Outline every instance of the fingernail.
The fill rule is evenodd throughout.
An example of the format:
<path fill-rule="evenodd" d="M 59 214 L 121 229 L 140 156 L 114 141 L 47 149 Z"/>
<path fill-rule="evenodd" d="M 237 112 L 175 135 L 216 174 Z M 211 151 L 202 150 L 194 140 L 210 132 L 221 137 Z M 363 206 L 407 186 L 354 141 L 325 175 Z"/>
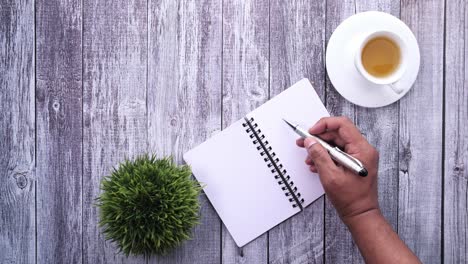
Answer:
<path fill-rule="evenodd" d="M 307 138 L 306 138 L 304 142 L 304 146 L 308 149 L 313 145 L 317 143 L 317 141 L 313 138 L 309 137 Z"/>

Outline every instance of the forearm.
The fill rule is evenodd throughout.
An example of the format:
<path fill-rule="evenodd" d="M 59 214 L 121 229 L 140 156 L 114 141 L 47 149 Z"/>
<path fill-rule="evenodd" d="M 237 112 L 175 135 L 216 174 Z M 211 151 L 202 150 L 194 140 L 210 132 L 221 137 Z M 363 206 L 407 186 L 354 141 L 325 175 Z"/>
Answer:
<path fill-rule="evenodd" d="M 366 262 L 369 263 L 421 263 L 412 252 L 403 242 L 384 218 L 379 210 L 375 209 L 343 220 L 348 227 Z"/>

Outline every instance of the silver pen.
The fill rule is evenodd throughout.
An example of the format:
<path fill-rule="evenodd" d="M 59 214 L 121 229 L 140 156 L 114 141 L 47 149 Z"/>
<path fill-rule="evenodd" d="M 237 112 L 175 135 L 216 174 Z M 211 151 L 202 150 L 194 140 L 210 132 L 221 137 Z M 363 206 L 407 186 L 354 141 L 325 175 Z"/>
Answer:
<path fill-rule="evenodd" d="M 336 146 L 334 147 L 329 144 L 318 137 L 310 134 L 305 130 L 296 125 L 293 124 L 284 119 L 283 119 L 298 135 L 305 139 L 305 138 L 309 137 L 313 138 L 325 148 L 333 160 L 334 160 L 345 167 L 353 171 L 359 175 L 363 177 L 367 176 L 368 172 L 361 162 L 357 159 L 346 153 Z"/>

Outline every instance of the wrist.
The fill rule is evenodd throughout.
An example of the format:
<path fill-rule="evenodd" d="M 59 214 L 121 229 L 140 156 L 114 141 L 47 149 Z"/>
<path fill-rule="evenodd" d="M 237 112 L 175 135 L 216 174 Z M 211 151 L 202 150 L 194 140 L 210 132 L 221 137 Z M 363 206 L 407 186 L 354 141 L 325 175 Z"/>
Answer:
<path fill-rule="evenodd" d="M 357 214 L 342 217 L 342 220 L 346 226 L 350 229 L 352 229 L 370 222 L 375 222 L 378 220 L 383 219 L 383 216 L 379 208 L 373 208 Z"/>

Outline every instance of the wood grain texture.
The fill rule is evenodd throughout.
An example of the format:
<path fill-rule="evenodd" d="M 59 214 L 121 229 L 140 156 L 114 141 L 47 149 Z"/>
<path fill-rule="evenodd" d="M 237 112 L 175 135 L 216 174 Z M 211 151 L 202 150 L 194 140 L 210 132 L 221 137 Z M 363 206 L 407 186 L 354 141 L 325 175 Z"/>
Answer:
<path fill-rule="evenodd" d="M 206 140 L 221 129 L 221 68 L 222 40 L 221 1 L 198 1 L 194 0 L 178 2 L 166 0 L 149 1 L 149 49 L 148 72 L 148 137 L 150 150 L 161 156 L 172 154 L 177 162 L 182 163 L 182 157 L 183 153 Z M 206 198 L 203 194 L 200 198 L 201 206 L 201 218 L 200 223 L 193 231 L 193 240 L 188 241 L 165 257 L 151 259 L 150 263 L 219 263 L 221 259 L 221 221 Z"/>
<path fill-rule="evenodd" d="M 443 154 L 442 139 L 443 73 L 444 2 L 440 0 L 424 1 L 411 1 L 403 0 L 401 4 L 401 18 L 412 29 L 419 43 L 421 58 L 421 64 L 418 77 L 412 89 L 400 102 L 399 157 L 399 187 L 400 185 L 398 228 L 400 236 L 415 253 L 423 263 L 441 263 L 441 238 L 442 174 Z"/>
<path fill-rule="evenodd" d="M 360 107 L 356 106 L 356 110 L 355 114 L 356 124 L 369 142 L 379 151 L 380 163 L 379 161 L 378 183 L 379 205 L 384 216 L 391 225 L 395 231 L 397 231 L 398 221 L 398 158 L 399 154 L 397 133 L 399 128 L 399 103 L 398 101 L 390 105 L 374 109 Z M 400 15 L 400 2 L 391 0 L 381 0 L 377 1 L 371 0 L 359 0 L 356 5 L 356 13 L 373 10 L 385 12 L 397 17 Z"/>
<path fill-rule="evenodd" d="M 324 63 L 325 25 L 325 1 L 286 1 L 272 0 L 270 8 L 270 90 L 271 98 L 304 77 L 309 79 L 323 101 L 325 97 L 325 67 Z M 323 263 L 324 215 L 324 198 L 321 197 L 301 213 L 294 216 L 273 229 L 269 233 L 269 254 L 271 263 Z M 295 144 L 295 139 L 291 139 L 291 144 Z"/>
<path fill-rule="evenodd" d="M 269 91 L 268 83 L 269 73 L 269 36 L 268 17 L 269 5 L 267 1 L 248 0 L 250 1 L 223 1 L 223 29 L 222 86 L 222 127 L 225 128 L 262 104 L 268 99 Z M 225 226 L 223 224 L 222 233 L 222 263 L 267 263 L 268 243 L 267 233 L 242 248 L 238 248 Z"/>
<path fill-rule="evenodd" d="M 328 90 L 327 97 L 327 106 L 334 115 L 345 115 L 352 119 L 367 139 L 380 153 L 380 157 L 378 181 L 379 202 L 381 210 L 388 222 L 397 230 L 398 220 L 398 134 L 399 118 L 398 114 L 399 102 L 384 107 L 370 109 L 344 103 L 342 97 L 334 90 Z M 326 234 L 326 259 L 332 262 L 361 263 L 363 260 L 358 249 L 355 245 L 348 230 L 339 218 L 335 210 L 327 199 Z M 332 27 L 330 32 L 326 32 L 331 36 L 332 31 L 345 19 L 353 14 L 372 10 L 386 12 L 399 18 L 400 8 L 400 1 L 382 0 L 378 1 L 358 0 L 353 2 L 333 1 L 333 3 L 328 2 L 329 12 L 327 16 L 327 23 Z M 332 22 L 338 18 L 339 21 Z"/>
<path fill-rule="evenodd" d="M 0 5 L 0 253 L 0 263 L 34 263 L 35 259 L 35 181 L 34 176 L 35 154 L 35 120 L 34 45 L 33 41 L 34 37 L 34 1 L 14 1 L 2 1 Z"/>
<path fill-rule="evenodd" d="M 37 87 L 36 89 L 37 159 L 36 177 L 37 183 L 37 263 L 82 263 L 82 83 L 82 30 L 81 1 L 69 1 L 36 1 L 36 66 Z"/>
<path fill-rule="evenodd" d="M 332 0 L 310 1 L 251 0 L 245 1 L 201 0 L 178 1 L 160 0 L 103 1 L 79 0 L 0 0 L 0 263 L 252 263 L 362 263 L 362 258 L 349 233 L 326 198 L 321 198 L 305 210 L 243 248 L 238 249 L 206 198 L 202 196 L 201 225 L 194 229 L 193 239 L 167 256 L 159 258 L 123 257 L 112 243 L 105 242 L 97 225 L 99 211 L 92 205 L 99 192 L 99 181 L 122 159 L 146 151 L 162 156 L 172 154 L 178 163 L 183 163 L 182 154 L 302 78 L 308 77 L 332 115 L 345 115 L 353 120 L 371 143 L 380 150 L 379 201 L 384 215 L 424 263 L 463 263 L 468 261 L 468 180 L 467 165 L 468 95 L 468 39 L 468 3 L 462 0 L 378 0 Z M 352 105 L 339 95 L 328 80 L 324 68 L 325 46 L 333 31 L 346 17 L 367 10 L 380 10 L 400 17 L 415 33 L 421 52 L 421 68 L 415 87 L 400 101 L 384 108 L 365 109 Z"/>
<path fill-rule="evenodd" d="M 347 228 L 342 222 L 333 206 L 329 200 L 325 198 L 326 201 L 325 206 L 325 263 L 362 263 L 363 259 Z M 340 23 L 350 16 L 356 14 L 356 4 L 354 0 L 331 0 L 327 1 L 326 20 L 326 42 L 327 44 L 333 32 Z M 355 106 L 342 97 L 335 89 L 327 76 L 326 83 L 326 106 L 331 116 L 346 116 L 355 122 Z"/>
<path fill-rule="evenodd" d="M 468 263 L 468 199 L 468 128 L 468 5 L 468 1 L 446 1 L 446 8 L 446 15 L 445 52 L 445 124 L 444 195 L 443 238 L 444 243 L 443 258 L 445 263 Z"/>
<path fill-rule="evenodd" d="M 99 211 L 95 204 L 95 199 L 100 195 L 100 183 L 102 178 L 110 173 L 113 167 L 117 167 L 119 162 L 127 158 L 132 158 L 145 152 L 147 145 L 146 81 L 147 73 L 147 0 L 117 1 L 113 0 L 103 1 L 94 1 L 84 0 L 83 5 L 84 20 L 83 25 L 83 75 L 84 89 L 83 93 L 84 109 L 83 146 L 84 150 L 83 203 L 83 263 L 146 263 L 144 257 L 125 257 L 112 242 L 106 241 L 98 226 L 99 218 Z"/>

